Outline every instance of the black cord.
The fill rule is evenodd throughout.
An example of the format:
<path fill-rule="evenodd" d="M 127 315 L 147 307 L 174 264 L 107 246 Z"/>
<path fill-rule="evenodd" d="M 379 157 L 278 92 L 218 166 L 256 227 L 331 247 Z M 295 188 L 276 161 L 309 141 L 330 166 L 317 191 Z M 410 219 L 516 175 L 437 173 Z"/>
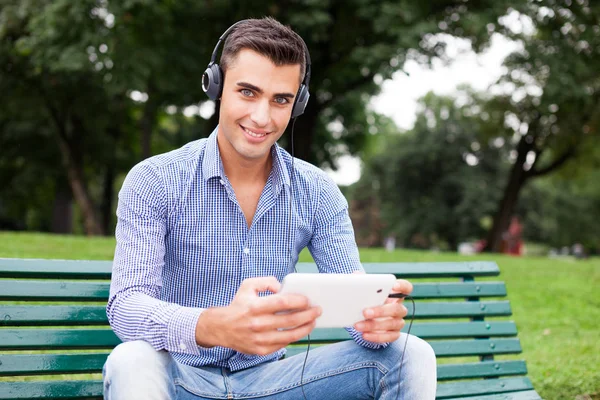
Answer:
<path fill-rule="evenodd" d="M 290 263 L 297 274 L 296 265 L 293 261 L 293 247 L 295 239 L 291 237 L 293 228 L 292 223 L 293 216 L 292 211 L 292 206 L 293 182 L 295 170 L 294 159 L 294 133 L 295 123 L 297 118 L 293 118 L 292 123 L 291 135 L 290 140 L 290 147 L 292 160 L 291 169 L 290 179 L 289 202 L 289 219 L 288 240 L 290 244 L 289 251 Z M 310 349 L 310 333 L 308 336 L 308 345 L 304 361 L 302 368 L 301 375 L 300 386 L 303 394 L 304 400 L 307 400 L 303 384 L 303 377 L 307 361 L 308 356 Z"/>
<path fill-rule="evenodd" d="M 405 343 L 400 360 L 398 380 L 398 399 L 400 399 L 400 390 L 401 372 L 403 364 L 403 361 L 407 346 L 407 344 L 410 333 L 414 319 L 416 309 L 414 300 L 411 296 L 403 294 L 405 298 L 411 300 L 413 308 L 411 318 L 409 324 L 409 326 L 407 330 Z M 395 296 L 391 295 L 388 297 L 397 297 L 399 296 Z"/>
<path fill-rule="evenodd" d="M 301 374 L 300 386 L 303 394 L 304 400 L 308 400 L 307 399 L 304 389 L 303 382 L 303 376 L 305 368 L 307 361 L 308 356 L 310 349 L 310 333 L 308 336 L 308 345 L 302 369 Z"/>

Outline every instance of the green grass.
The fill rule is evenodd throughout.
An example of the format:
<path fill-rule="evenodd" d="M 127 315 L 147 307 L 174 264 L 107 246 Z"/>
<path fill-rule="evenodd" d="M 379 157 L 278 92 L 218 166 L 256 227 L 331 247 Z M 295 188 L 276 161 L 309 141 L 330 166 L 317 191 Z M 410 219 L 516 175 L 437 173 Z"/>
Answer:
<path fill-rule="evenodd" d="M 362 262 L 404 261 L 408 262 L 429 261 L 490 260 L 498 262 L 501 272 L 500 279 L 506 282 L 508 293 L 524 351 L 520 356 L 526 360 L 534 386 L 544 399 L 600 399 L 600 294 L 600 258 L 578 261 L 566 258 L 552 259 L 541 257 L 512 257 L 497 255 L 461 256 L 457 254 L 402 250 L 387 252 L 380 249 L 361 249 Z M 114 238 L 90 238 L 37 234 L 0 233 L 0 257 L 64 259 L 111 259 L 114 251 Z M 303 252 L 300 261 L 311 261 L 310 253 Z"/>

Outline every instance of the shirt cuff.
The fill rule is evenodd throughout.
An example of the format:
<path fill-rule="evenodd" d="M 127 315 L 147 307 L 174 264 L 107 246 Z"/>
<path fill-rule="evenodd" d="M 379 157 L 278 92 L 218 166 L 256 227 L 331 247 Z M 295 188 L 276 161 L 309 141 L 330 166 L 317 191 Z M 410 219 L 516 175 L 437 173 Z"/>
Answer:
<path fill-rule="evenodd" d="M 373 349 L 381 349 L 387 347 L 390 343 L 377 343 L 365 340 L 362 336 L 362 333 L 358 331 L 353 327 L 345 328 L 350 334 L 353 340 L 359 345 L 366 348 Z"/>
<path fill-rule="evenodd" d="M 197 345 L 195 336 L 198 319 L 205 309 L 201 308 L 181 307 L 175 312 L 174 312 L 168 323 L 167 330 L 167 351 L 172 352 L 199 355 L 201 347 Z"/>

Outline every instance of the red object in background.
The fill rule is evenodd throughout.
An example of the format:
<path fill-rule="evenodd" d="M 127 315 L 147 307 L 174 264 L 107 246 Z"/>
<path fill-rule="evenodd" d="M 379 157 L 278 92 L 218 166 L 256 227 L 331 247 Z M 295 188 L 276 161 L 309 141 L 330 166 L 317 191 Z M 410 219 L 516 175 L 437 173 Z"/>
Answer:
<path fill-rule="evenodd" d="M 502 253 L 521 256 L 523 252 L 523 246 L 522 235 L 523 227 L 520 222 L 518 217 L 514 216 L 511 220 L 510 224 L 507 230 L 503 235 L 502 248 Z"/>

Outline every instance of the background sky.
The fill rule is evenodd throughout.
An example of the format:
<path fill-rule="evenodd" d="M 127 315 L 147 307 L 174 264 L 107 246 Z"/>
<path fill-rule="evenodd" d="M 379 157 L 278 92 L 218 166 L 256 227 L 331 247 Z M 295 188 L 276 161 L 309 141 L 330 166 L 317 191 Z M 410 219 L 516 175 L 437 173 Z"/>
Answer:
<path fill-rule="evenodd" d="M 396 72 L 391 80 L 384 81 L 382 85 L 382 92 L 372 100 L 371 107 L 377 112 L 391 117 L 401 129 L 411 129 L 414 124 L 416 117 L 418 99 L 430 91 L 440 94 L 449 94 L 455 91 L 456 87 L 461 84 L 466 83 L 478 90 L 485 90 L 501 76 L 504 71 L 502 64 L 505 57 L 518 48 L 517 44 L 508 40 L 500 35 L 495 35 L 488 50 L 477 56 L 471 49 L 468 41 L 449 37 L 447 53 L 454 61 L 449 65 L 443 65 L 441 61 L 434 61 L 431 69 L 419 65 L 413 61 L 408 61 L 404 68 L 408 75 L 401 72 Z M 328 174 L 340 185 L 348 185 L 357 181 L 360 176 L 360 159 L 349 156 L 339 158 L 337 171 L 327 170 Z"/>

